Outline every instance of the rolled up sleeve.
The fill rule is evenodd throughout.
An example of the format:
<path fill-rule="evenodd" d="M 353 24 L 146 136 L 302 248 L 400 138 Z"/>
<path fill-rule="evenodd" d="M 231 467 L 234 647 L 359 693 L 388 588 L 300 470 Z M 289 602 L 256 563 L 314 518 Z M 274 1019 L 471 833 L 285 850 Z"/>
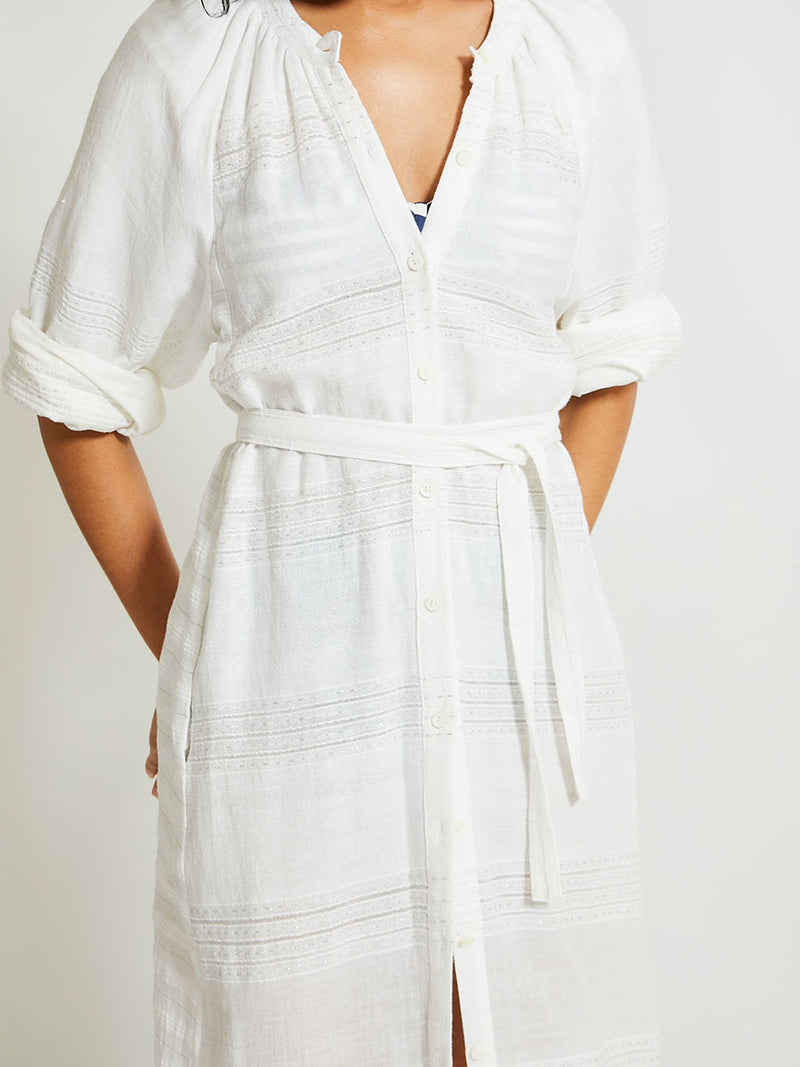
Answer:
<path fill-rule="evenodd" d="M 623 33 L 621 47 L 603 82 L 586 142 L 584 198 L 580 228 L 569 284 L 555 308 L 560 334 L 575 358 L 576 372 L 573 395 L 580 396 L 597 389 L 646 380 L 653 372 L 674 362 L 682 344 L 682 320 L 670 298 L 661 287 L 669 234 L 669 210 L 657 145 L 654 139 L 637 59 L 627 30 Z"/>
<path fill-rule="evenodd" d="M 209 273 L 213 234 L 209 144 L 202 125 L 191 112 L 178 84 L 173 85 L 134 24 L 126 33 L 100 79 L 70 171 L 46 223 L 30 281 L 27 306 L 15 308 L 8 325 L 9 350 L 2 369 L 3 390 L 35 412 L 76 430 L 89 429 L 133 435 L 149 433 L 165 418 L 164 388 L 173 388 L 193 378 L 215 338 Z"/>

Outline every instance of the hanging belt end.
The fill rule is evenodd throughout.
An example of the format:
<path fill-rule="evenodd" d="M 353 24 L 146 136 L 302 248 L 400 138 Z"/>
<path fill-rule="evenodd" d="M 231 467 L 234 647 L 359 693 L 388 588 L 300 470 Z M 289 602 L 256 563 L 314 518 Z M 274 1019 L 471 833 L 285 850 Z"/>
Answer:
<path fill-rule="evenodd" d="M 545 875 L 536 872 L 531 867 L 529 883 L 531 902 L 553 905 L 560 903 L 563 899 L 563 895 L 560 874 L 557 870 L 551 871 Z"/>
<path fill-rule="evenodd" d="M 582 759 L 576 755 L 572 762 L 572 772 L 574 788 L 576 794 L 578 798 L 584 797 L 586 793 L 586 789 L 585 780 L 582 763 Z"/>
<path fill-rule="evenodd" d="M 548 820 L 548 829 L 544 838 L 540 837 L 535 819 L 531 820 L 529 836 L 529 884 L 531 899 L 534 903 L 554 904 L 562 900 L 562 889 L 559 862 L 552 830 Z"/>

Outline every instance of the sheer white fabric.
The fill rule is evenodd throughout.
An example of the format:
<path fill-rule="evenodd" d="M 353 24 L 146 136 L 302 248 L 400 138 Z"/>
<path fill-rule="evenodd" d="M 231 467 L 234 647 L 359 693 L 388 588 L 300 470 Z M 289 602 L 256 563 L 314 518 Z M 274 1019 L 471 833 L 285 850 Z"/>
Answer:
<path fill-rule="evenodd" d="M 469 98 L 421 232 L 342 62 L 338 31 L 320 37 L 286 0 L 238 0 L 226 18 L 210 18 L 197 0 L 154 0 L 129 29 L 102 76 L 74 162 L 43 232 L 26 307 L 13 311 L 3 388 L 34 411 L 74 428 L 147 434 L 165 419 L 164 391 L 190 380 L 215 342 L 209 382 L 238 419 L 210 474 L 168 622 L 158 673 L 159 814 L 154 919 L 155 1064 L 179 1067 L 449 1067 L 451 984 L 454 960 L 469 1062 L 481 1067 L 647 1067 L 658 1064 L 658 1030 L 638 858 L 634 725 L 622 647 L 597 570 L 575 470 L 557 432 L 557 413 L 571 396 L 648 377 L 678 354 L 681 319 L 660 285 L 669 229 L 665 190 L 630 35 L 601 0 L 497 0 L 487 39 L 473 46 Z"/>

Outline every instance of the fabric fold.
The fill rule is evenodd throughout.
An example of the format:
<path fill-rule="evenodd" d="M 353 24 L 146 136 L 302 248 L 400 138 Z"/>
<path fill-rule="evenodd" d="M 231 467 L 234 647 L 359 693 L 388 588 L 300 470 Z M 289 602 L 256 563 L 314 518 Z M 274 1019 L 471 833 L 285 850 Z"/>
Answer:
<path fill-rule="evenodd" d="M 591 320 L 567 325 L 557 331 L 576 359 L 577 371 L 573 395 L 580 396 L 593 390 L 645 380 L 656 370 L 672 363 L 678 355 L 682 341 L 682 319 L 667 294 L 661 293 L 624 309 L 612 311 Z"/>
<path fill-rule="evenodd" d="M 146 366 L 128 369 L 84 350 L 59 343 L 42 331 L 29 317 L 26 309 L 17 308 L 11 317 L 8 330 L 10 349 L 2 370 L 3 384 L 8 393 L 37 412 L 76 430 L 115 431 L 127 436 L 151 432 L 164 421 L 165 405 L 162 386 L 156 374 Z"/>

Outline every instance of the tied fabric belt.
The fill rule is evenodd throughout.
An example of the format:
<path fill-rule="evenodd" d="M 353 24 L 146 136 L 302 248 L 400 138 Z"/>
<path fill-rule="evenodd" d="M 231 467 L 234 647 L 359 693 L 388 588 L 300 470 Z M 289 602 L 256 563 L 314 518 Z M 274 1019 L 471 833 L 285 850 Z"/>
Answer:
<path fill-rule="evenodd" d="M 446 467 L 498 463 L 497 503 L 505 594 L 515 671 L 522 697 L 527 728 L 529 755 L 528 821 L 530 886 L 532 901 L 553 902 L 562 896 L 557 848 L 535 735 L 533 672 L 537 592 L 529 505 L 528 482 L 523 466 L 533 462 L 543 491 L 546 515 L 544 574 L 544 602 L 559 711 L 563 723 L 575 792 L 579 798 L 585 794 L 581 757 L 585 725 L 584 680 L 576 631 L 568 611 L 563 565 L 563 553 L 554 516 L 554 501 L 546 446 L 561 440 L 558 414 L 461 424 L 395 422 L 305 413 L 283 409 L 259 408 L 239 411 L 236 439 L 305 452 L 421 466 Z"/>

